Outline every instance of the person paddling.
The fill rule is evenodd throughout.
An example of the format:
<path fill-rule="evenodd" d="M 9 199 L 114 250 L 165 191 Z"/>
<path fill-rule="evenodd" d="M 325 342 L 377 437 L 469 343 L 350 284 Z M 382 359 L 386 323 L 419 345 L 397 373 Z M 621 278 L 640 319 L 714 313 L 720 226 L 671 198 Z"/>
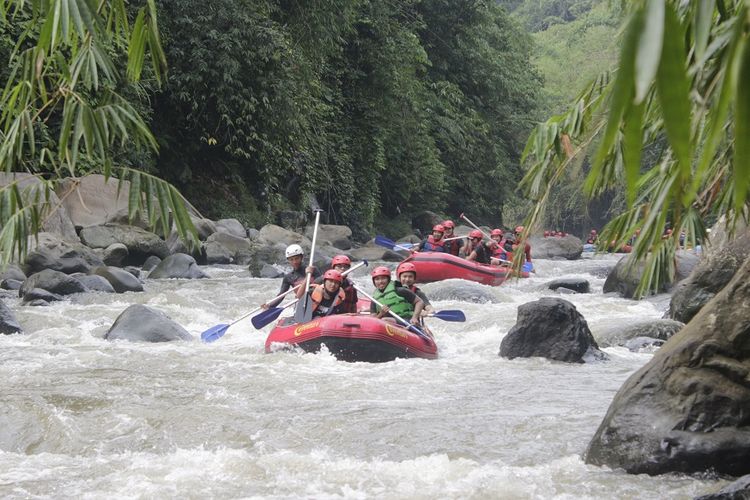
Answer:
<path fill-rule="evenodd" d="M 312 306 L 312 317 L 318 317 L 344 313 L 342 306 L 346 298 L 346 294 L 341 287 L 344 279 L 339 271 L 332 269 L 328 269 L 322 276 L 323 280 L 323 284 L 313 284 L 307 293 L 310 295 Z M 304 284 L 297 292 L 297 297 L 301 299 L 304 294 Z"/>
<path fill-rule="evenodd" d="M 444 242 L 442 241 L 445 230 L 444 226 L 442 224 L 438 224 L 433 227 L 432 234 L 426 239 L 421 242 L 415 250 L 417 251 L 432 252 L 445 252 Z"/>
<path fill-rule="evenodd" d="M 457 238 L 450 241 L 444 241 L 455 237 L 454 234 L 455 225 L 452 220 L 445 220 L 442 224 L 445 230 L 443 238 L 445 251 L 450 254 L 455 256 L 459 256 L 460 251 L 463 245 L 464 245 L 463 238 Z"/>
<path fill-rule="evenodd" d="M 341 288 L 344 292 L 346 296 L 344 301 L 341 305 L 341 309 L 343 313 L 356 313 L 357 309 L 358 295 L 353 283 L 348 276 L 344 276 Z M 331 269 L 343 273 L 351 268 L 351 261 L 349 257 L 345 255 L 337 255 L 333 257 L 331 264 Z M 319 277 L 315 280 L 314 284 L 323 284 L 325 273 L 324 276 Z"/>
<path fill-rule="evenodd" d="M 490 232 L 490 237 L 494 243 L 491 248 L 491 265 L 502 265 L 509 260 L 507 257 L 507 253 L 503 246 L 503 231 L 497 227 Z"/>
<path fill-rule="evenodd" d="M 380 320 L 391 311 L 405 320 L 416 326 L 420 326 L 420 316 L 425 304 L 419 297 L 409 290 L 403 287 L 396 287 L 395 282 L 391 280 L 391 272 L 386 266 L 379 266 L 372 271 L 371 276 L 376 290 L 373 297 L 385 307 L 381 308 L 372 302 L 370 312 L 377 315 Z"/>
<path fill-rule="evenodd" d="M 424 316 L 433 312 L 433 308 L 424 292 L 415 285 L 416 277 L 416 266 L 410 262 L 402 262 L 397 268 L 396 273 L 397 279 L 396 286 L 402 286 L 411 291 L 424 302 L 424 308 L 421 315 Z"/>
<path fill-rule="evenodd" d="M 285 255 L 288 263 L 292 266 L 292 270 L 283 276 L 280 290 L 277 295 L 281 295 L 291 288 L 303 283 L 306 277 L 306 270 L 303 266 L 304 251 L 300 245 L 296 244 L 291 244 L 286 248 Z M 275 307 L 283 301 L 283 297 L 260 306 L 264 310 Z M 312 277 L 316 278 L 320 276 L 320 272 L 314 267 L 312 269 Z"/>
<path fill-rule="evenodd" d="M 469 239 L 468 248 L 466 249 L 467 255 L 466 260 L 488 265 L 491 263 L 491 255 L 492 251 L 490 247 L 482 242 L 483 236 L 481 230 L 472 230 L 469 234 Z"/>
<path fill-rule="evenodd" d="M 513 247 L 515 251 L 523 243 L 523 251 L 525 255 L 525 261 L 529 263 L 533 262 L 532 261 L 531 254 L 531 248 L 529 243 L 524 240 L 521 240 L 521 235 L 524 230 L 524 226 L 517 226 L 514 231 L 517 240 L 517 244 Z"/>

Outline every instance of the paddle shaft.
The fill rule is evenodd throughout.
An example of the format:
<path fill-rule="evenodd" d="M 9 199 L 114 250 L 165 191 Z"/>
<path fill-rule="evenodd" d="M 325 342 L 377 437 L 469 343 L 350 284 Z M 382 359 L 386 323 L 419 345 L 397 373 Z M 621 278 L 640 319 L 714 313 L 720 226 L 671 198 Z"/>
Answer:
<path fill-rule="evenodd" d="M 459 217 L 464 220 L 468 223 L 473 227 L 481 232 L 486 238 L 490 239 L 489 235 L 486 233 L 469 219 L 462 213 Z"/>

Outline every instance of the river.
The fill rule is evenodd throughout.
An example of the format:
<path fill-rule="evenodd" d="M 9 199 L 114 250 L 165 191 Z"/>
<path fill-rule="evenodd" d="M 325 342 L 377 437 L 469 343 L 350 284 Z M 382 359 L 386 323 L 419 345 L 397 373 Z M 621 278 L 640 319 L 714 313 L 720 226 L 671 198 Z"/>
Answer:
<path fill-rule="evenodd" d="M 275 294 L 279 280 L 255 279 L 240 267 L 207 267 L 211 279 L 147 281 L 143 293 L 81 295 L 48 307 L 21 307 L 17 299 L 6 299 L 27 334 L 0 337 L 0 498 L 351 498 L 686 499 L 717 490 L 724 482 L 707 476 L 665 475 L 653 477 L 586 465 L 580 458 L 620 385 L 652 356 L 618 347 L 605 349 L 611 360 L 580 365 L 533 359 L 506 360 L 497 356 L 501 340 L 515 322 L 517 306 L 553 293 L 542 286 L 555 277 L 584 277 L 591 282 L 593 294 L 562 296 L 576 305 L 594 333 L 623 322 L 661 317 L 668 303 L 664 297 L 638 302 L 601 294 L 605 268 L 614 264 L 612 255 L 571 262 L 538 261 L 535 276 L 490 289 L 498 303 L 480 304 L 448 300 L 435 303 L 438 309 L 463 309 L 467 323 L 431 322 L 441 354 L 438 360 L 407 359 L 381 364 L 337 362 L 330 354 L 263 353 L 266 331 L 257 331 L 244 319 L 215 343 L 187 342 L 147 344 L 102 341 L 102 336 L 128 304 L 141 303 L 161 310 L 196 336 L 215 324 L 229 322 Z M 358 274 L 355 281 L 371 289 L 365 274 Z"/>

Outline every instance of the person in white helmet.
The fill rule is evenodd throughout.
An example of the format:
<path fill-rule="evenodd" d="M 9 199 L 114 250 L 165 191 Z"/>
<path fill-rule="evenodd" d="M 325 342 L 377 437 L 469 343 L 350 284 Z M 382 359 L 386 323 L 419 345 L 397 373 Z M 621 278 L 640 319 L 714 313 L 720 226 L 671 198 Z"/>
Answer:
<path fill-rule="evenodd" d="M 306 277 L 306 270 L 303 264 L 304 252 L 301 246 L 297 244 L 292 244 L 287 247 L 285 253 L 286 259 L 292 267 L 291 271 L 283 276 L 280 290 L 277 295 L 282 294 L 291 288 L 301 283 L 304 285 Z M 276 306 L 282 302 L 283 297 L 262 305 L 263 310 Z M 312 279 L 319 277 L 321 273 L 314 267 L 312 267 Z"/>

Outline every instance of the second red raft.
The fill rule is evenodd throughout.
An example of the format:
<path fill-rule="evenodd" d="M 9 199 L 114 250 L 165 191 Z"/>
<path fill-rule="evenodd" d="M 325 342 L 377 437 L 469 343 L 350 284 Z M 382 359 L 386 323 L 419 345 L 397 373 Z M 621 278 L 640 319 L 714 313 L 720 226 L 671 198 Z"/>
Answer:
<path fill-rule="evenodd" d="M 512 274 L 512 270 L 506 267 L 479 264 L 450 254 L 437 252 L 417 252 L 406 260 L 416 266 L 416 278 L 418 283 L 426 283 L 450 279 L 463 279 L 493 286 L 501 285 Z"/>
<path fill-rule="evenodd" d="M 429 335 L 424 337 L 393 323 L 385 321 L 369 315 L 343 314 L 316 318 L 309 322 L 300 324 L 295 323 L 287 324 L 290 318 L 281 319 L 270 333 L 265 344 L 266 352 L 272 352 L 280 348 L 295 346 L 307 352 L 318 352 L 324 343 L 328 350 L 338 359 L 345 361 L 383 362 L 401 358 L 419 357 L 433 360 L 438 356 L 436 343 Z"/>

